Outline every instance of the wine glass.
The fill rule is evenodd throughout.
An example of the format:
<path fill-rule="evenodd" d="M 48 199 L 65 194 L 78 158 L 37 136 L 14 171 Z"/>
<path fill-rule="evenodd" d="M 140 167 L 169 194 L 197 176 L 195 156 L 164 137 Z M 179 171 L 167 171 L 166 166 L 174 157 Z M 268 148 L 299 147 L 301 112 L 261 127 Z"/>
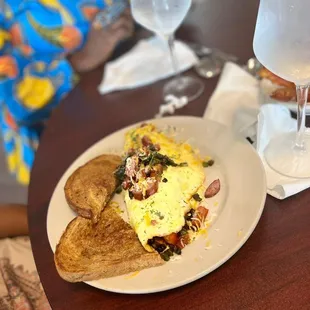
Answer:
<path fill-rule="evenodd" d="M 310 1 L 300 0 L 261 0 L 259 10 L 253 44 L 255 55 L 262 64 L 271 71 L 282 78 L 295 83 L 296 84 L 298 112 L 297 115 L 297 134 L 293 132 L 284 133 L 272 139 L 264 152 L 265 159 L 271 168 L 280 173 L 287 176 L 297 178 L 306 178 L 310 177 L 310 136 L 306 131 L 305 123 L 306 115 L 306 108 L 310 78 L 310 19 L 309 15 L 310 9 Z"/>
<path fill-rule="evenodd" d="M 172 65 L 176 76 L 164 86 L 163 94 L 164 98 L 168 95 L 172 95 L 178 98 L 186 97 L 187 101 L 189 102 L 196 99 L 203 93 L 204 87 L 203 83 L 199 80 L 189 76 L 182 76 L 179 72 L 177 59 L 174 52 L 174 33 L 181 24 L 188 12 L 192 4 L 192 0 L 130 0 L 133 17 L 137 22 L 149 30 L 154 32 L 161 37 L 167 40 L 169 47 Z"/>

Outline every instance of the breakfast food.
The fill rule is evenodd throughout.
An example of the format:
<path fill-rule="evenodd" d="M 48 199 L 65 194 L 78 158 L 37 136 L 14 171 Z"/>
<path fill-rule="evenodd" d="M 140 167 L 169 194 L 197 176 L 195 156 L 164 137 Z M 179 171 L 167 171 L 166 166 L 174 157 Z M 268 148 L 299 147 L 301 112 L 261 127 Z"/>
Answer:
<path fill-rule="evenodd" d="M 151 124 L 144 124 L 143 126 L 131 130 L 126 134 L 125 143 L 126 158 L 115 174 L 122 183 L 122 187 L 125 191 L 125 200 L 131 225 L 137 234 L 140 241 L 144 248 L 150 252 L 155 250 L 160 253 L 163 259 L 167 261 L 174 254 L 180 254 L 185 245 L 191 242 L 199 228 L 203 225 L 208 213 L 208 209 L 199 204 L 204 191 L 203 185 L 205 176 L 203 163 L 199 156 L 188 143 L 178 143 L 166 135 Z M 219 182 L 213 189 L 212 193 L 214 196 L 219 189 Z"/>
<path fill-rule="evenodd" d="M 278 101 L 288 102 L 293 101 L 291 102 L 296 102 L 297 97 L 296 92 L 296 87 L 294 83 L 285 80 L 279 77 L 264 67 L 262 67 L 258 73 L 258 75 L 261 80 L 261 87 L 264 93 L 274 99 Z M 310 92 L 308 98 L 308 102 L 310 102 Z"/>
<path fill-rule="evenodd" d="M 64 190 L 66 199 L 70 207 L 82 217 L 90 219 L 95 223 L 99 221 L 100 214 L 107 203 L 111 198 L 117 185 L 117 182 L 113 174 L 116 169 L 121 163 L 121 158 L 116 155 L 102 155 L 97 157 L 76 170 L 69 178 L 66 183 Z"/>
<path fill-rule="evenodd" d="M 54 259 L 57 270 L 60 276 L 65 280 L 71 282 L 87 281 L 116 276 L 160 265 L 164 263 L 157 253 L 148 253 L 142 246 L 133 230 L 115 211 L 112 207 L 108 206 L 102 213 L 99 221 L 95 226 L 90 220 L 78 217 L 71 221 L 61 238 L 57 246 Z"/>
<path fill-rule="evenodd" d="M 123 159 L 115 155 L 102 155 L 90 161 L 78 169 L 69 177 L 64 188 L 66 200 L 71 208 L 80 215 L 69 223 L 56 248 L 54 259 L 58 273 L 64 279 L 70 282 L 86 281 L 112 277 L 161 265 L 175 254 L 180 256 L 183 248 L 194 240 L 199 232 L 204 228 L 209 211 L 204 200 L 214 197 L 220 190 L 221 185 L 218 179 L 205 186 L 205 169 L 214 165 L 213 159 L 202 160 L 198 151 L 194 149 L 186 142 L 176 142 L 174 138 L 150 124 L 144 124 L 126 132 Z M 114 202 L 109 203 L 114 194 L 122 192 L 130 223 L 123 220 L 113 206 Z"/>

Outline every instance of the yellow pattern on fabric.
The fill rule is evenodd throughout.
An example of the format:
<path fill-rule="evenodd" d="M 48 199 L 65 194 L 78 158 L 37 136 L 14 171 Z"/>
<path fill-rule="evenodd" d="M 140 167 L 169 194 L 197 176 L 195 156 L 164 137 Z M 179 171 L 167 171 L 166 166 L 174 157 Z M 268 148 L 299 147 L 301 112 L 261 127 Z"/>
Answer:
<path fill-rule="evenodd" d="M 26 75 L 21 82 L 18 83 L 16 89 L 17 98 L 23 103 L 23 105 L 30 109 L 39 109 L 43 107 L 51 100 L 55 93 L 54 87 L 50 79 L 46 78 L 42 78 L 29 75 Z"/>
<path fill-rule="evenodd" d="M 16 149 L 9 154 L 7 154 L 7 161 L 8 167 L 11 173 L 14 173 L 16 171 L 17 163 L 17 158 Z"/>
<path fill-rule="evenodd" d="M 2 49 L 5 43 L 11 40 L 11 35 L 6 31 L 2 29 L 0 29 L 0 49 Z"/>
<path fill-rule="evenodd" d="M 23 185 L 27 185 L 29 184 L 30 176 L 30 172 L 28 168 L 25 164 L 23 160 L 22 147 L 20 138 L 16 135 L 14 139 L 15 141 L 15 148 L 7 157 L 7 162 L 10 172 L 15 174 L 18 182 L 22 184 Z"/>
<path fill-rule="evenodd" d="M 17 174 L 17 178 L 18 182 L 22 184 L 23 185 L 28 185 L 30 180 L 30 172 L 28 168 L 26 167 L 25 163 L 24 163 L 21 158 L 20 163 L 20 164 L 18 168 Z"/>
<path fill-rule="evenodd" d="M 39 3 L 49 8 L 51 8 L 58 11 L 61 15 L 64 23 L 67 24 L 72 25 L 74 22 L 74 20 L 70 13 L 64 8 L 58 0 L 39 0 Z"/>

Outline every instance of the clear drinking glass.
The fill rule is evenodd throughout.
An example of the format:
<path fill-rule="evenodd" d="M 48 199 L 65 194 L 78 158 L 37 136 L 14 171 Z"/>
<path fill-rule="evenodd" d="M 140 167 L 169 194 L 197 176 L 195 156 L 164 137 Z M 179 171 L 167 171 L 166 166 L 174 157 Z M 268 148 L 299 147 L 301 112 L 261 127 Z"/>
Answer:
<path fill-rule="evenodd" d="M 164 86 L 163 94 L 164 98 L 168 95 L 173 95 L 178 98 L 186 97 L 188 101 L 194 100 L 200 96 L 204 89 L 203 83 L 199 80 L 189 76 L 183 76 L 179 73 L 177 60 L 174 51 L 174 33 L 181 24 L 188 12 L 192 4 L 192 0 L 130 0 L 132 13 L 135 20 L 144 27 L 154 32 L 167 40 L 169 47 L 170 54 L 173 67 L 176 76 Z"/>
<path fill-rule="evenodd" d="M 305 123 L 307 98 L 310 81 L 310 18 L 309 14 L 310 10 L 310 0 L 261 0 L 258 15 L 253 45 L 255 54 L 259 61 L 272 72 L 281 77 L 296 84 L 298 112 L 297 115 L 297 133 L 292 132 L 283 134 L 271 140 L 264 153 L 267 162 L 271 168 L 284 175 L 297 178 L 305 178 L 310 177 L 310 136 L 306 131 Z"/>

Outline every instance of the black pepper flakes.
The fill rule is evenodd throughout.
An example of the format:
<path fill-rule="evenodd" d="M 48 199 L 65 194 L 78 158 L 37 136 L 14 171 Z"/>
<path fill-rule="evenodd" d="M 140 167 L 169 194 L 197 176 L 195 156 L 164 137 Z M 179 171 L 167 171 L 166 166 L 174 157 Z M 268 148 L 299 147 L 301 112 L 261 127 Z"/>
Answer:
<path fill-rule="evenodd" d="M 194 194 L 192 197 L 194 200 L 199 202 L 203 200 L 202 199 L 199 195 L 198 193 Z"/>
<path fill-rule="evenodd" d="M 130 190 L 129 193 L 129 198 L 132 199 L 134 198 L 134 196 L 132 192 Z"/>

